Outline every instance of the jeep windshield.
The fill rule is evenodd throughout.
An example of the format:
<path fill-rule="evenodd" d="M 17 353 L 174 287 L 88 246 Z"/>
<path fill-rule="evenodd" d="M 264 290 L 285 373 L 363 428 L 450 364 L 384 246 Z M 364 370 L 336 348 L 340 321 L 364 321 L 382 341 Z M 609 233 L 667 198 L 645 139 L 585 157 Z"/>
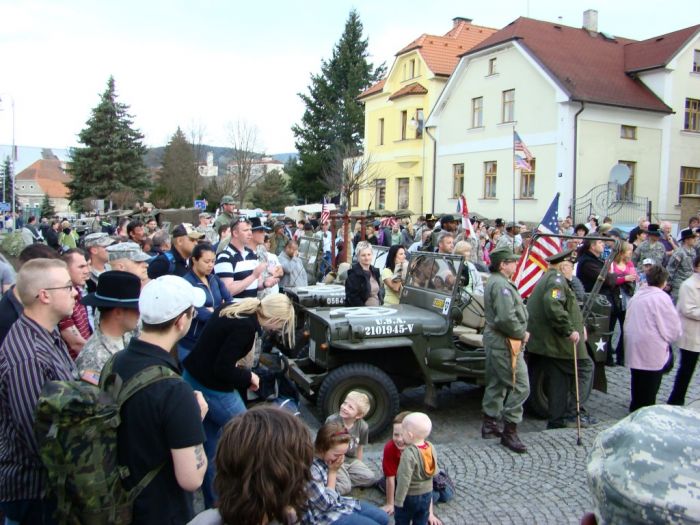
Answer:
<path fill-rule="evenodd" d="M 406 287 L 424 290 L 428 290 L 432 293 L 445 294 L 443 295 L 452 296 L 455 289 L 459 282 L 460 270 L 462 261 L 460 257 L 444 254 L 415 252 L 412 256 L 409 264 Z"/>

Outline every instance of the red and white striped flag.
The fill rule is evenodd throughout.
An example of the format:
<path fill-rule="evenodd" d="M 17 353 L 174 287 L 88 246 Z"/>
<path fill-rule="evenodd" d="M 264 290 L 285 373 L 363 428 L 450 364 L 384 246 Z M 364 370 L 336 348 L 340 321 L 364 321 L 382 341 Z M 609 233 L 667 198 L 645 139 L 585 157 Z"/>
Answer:
<path fill-rule="evenodd" d="M 461 215 L 462 219 L 462 225 L 464 229 L 469 231 L 472 238 L 476 236 L 471 222 L 469 216 L 469 212 L 467 204 L 466 197 L 462 193 L 457 202 L 457 213 Z"/>
<path fill-rule="evenodd" d="M 320 224 L 323 224 L 329 221 L 330 215 L 330 210 L 325 195 L 323 198 L 322 209 L 320 217 Z"/>
<path fill-rule="evenodd" d="M 528 171 L 533 171 L 530 162 L 533 158 L 533 156 L 516 131 L 513 131 L 514 157 L 514 165 L 516 169 L 522 169 Z"/>
<path fill-rule="evenodd" d="M 525 298 L 529 296 L 540 278 L 546 270 L 548 265 L 545 259 L 561 251 L 560 239 L 549 237 L 538 237 L 530 249 L 526 260 L 524 252 L 517 264 L 516 270 L 512 279 L 518 289 L 521 297 Z M 538 228 L 538 233 L 559 233 L 558 211 L 559 193 L 557 193 Z"/>

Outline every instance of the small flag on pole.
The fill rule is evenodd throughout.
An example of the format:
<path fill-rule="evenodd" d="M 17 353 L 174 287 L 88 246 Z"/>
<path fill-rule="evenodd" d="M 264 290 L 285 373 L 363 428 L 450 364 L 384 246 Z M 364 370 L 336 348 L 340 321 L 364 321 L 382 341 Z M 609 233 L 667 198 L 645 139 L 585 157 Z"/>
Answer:
<path fill-rule="evenodd" d="M 321 215 L 320 216 L 320 223 L 323 224 L 329 221 L 330 215 L 330 211 L 326 197 L 324 196 L 323 198 Z"/>
<path fill-rule="evenodd" d="M 551 237 L 538 237 L 530 249 L 528 257 L 525 261 L 525 252 L 519 261 L 512 279 L 524 299 L 529 296 L 541 276 L 548 267 L 545 259 L 561 251 L 560 239 Z M 538 228 L 538 233 L 559 233 L 558 215 L 559 193 L 557 193 Z"/>
<path fill-rule="evenodd" d="M 533 171 L 530 162 L 533 158 L 533 156 L 516 131 L 513 131 L 514 157 L 514 165 L 516 169 L 522 169 L 528 171 Z"/>
<path fill-rule="evenodd" d="M 462 225 L 464 229 L 470 232 L 470 235 L 473 239 L 475 237 L 475 233 L 471 222 L 469 216 L 469 212 L 467 204 L 466 197 L 462 193 L 457 202 L 457 213 L 461 215 L 462 219 Z"/>

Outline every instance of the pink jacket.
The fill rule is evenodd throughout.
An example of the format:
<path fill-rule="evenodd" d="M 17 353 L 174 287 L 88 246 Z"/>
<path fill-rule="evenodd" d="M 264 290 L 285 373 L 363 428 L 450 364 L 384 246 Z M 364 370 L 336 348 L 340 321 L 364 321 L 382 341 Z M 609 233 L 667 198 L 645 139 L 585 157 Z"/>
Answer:
<path fill-rule="evenodd" d="M 626 366 L 633 369 L 656 371 L 661 370 L 668 359 L 668 346 L 682 335 L 681 325 L 678 313 L 669 295 L 659 288 L 654 286 L 646 286 L 638 289 L 634 296 L 629 300 L 624 326 L 624 350 Z"/>

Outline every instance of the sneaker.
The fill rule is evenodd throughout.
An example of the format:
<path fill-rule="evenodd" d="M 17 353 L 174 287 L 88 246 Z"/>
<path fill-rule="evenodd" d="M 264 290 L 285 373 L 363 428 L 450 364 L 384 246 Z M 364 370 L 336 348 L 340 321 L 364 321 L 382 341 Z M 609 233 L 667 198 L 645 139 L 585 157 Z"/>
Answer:
<path fill-rule="evenodd" d="M 599 423 L 599 420 L 591 415 L 586 413 L 582 413 L 580 416 L 581 422 L 583 427 L 584 421 L 586 426 L 590 426 L 595 425 Z M 575 421 L 575 416 L 574 419 Z"/>

